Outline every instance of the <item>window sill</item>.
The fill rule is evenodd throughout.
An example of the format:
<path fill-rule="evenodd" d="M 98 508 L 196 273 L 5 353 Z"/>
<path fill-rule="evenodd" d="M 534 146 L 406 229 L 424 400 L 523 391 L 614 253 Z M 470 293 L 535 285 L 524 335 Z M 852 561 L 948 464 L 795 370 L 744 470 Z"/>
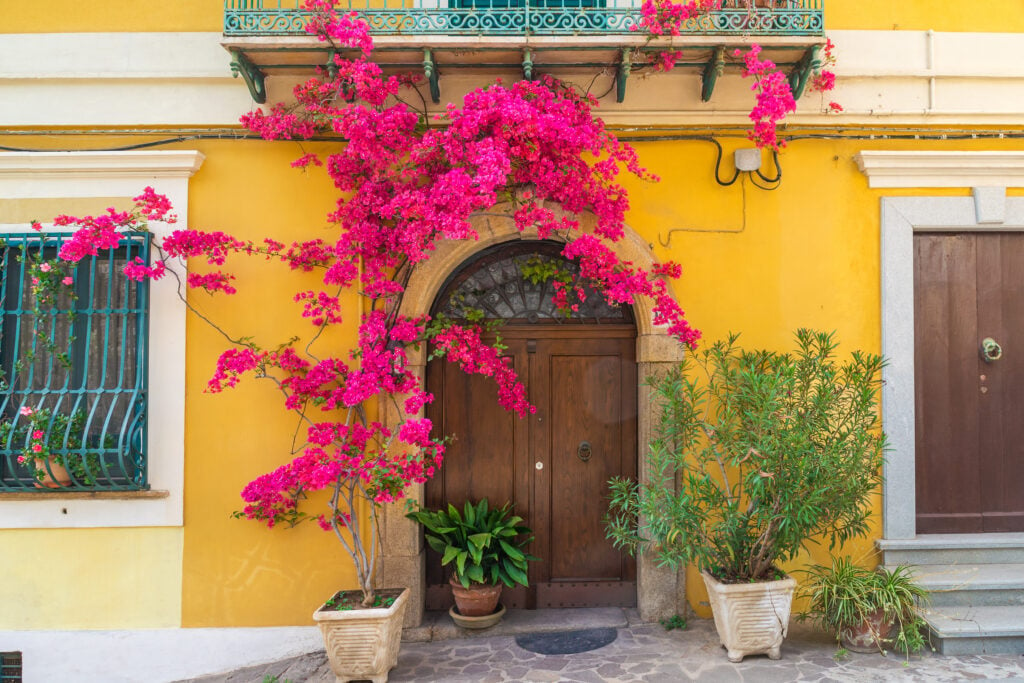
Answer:
<path fill-rule="evenodd" d="M 164 490 L 126 490 L 124 491 L 15 491 L 0 492 L 0 501 L 22 501 L 43 499 L 44 500 L 123 500 L 156 499 L 168 498 L 171 492 Z"/>

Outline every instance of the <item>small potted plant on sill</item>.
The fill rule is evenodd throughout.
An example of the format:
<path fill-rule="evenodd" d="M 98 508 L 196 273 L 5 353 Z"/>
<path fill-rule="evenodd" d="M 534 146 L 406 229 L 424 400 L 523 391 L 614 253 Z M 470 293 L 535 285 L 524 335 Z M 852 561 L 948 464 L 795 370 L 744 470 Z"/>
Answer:
<path fill-rule="evenodd" d="M 456 604 L 449 613 L 457 625 L 467 628 L 486 628 L 499 622 L 506 609 L 498 604 L 503 586 L 528 585 L 528 562 L 538 559 L 526 553 L 525 548 L 532 540 L 531 530 L 523 525 L 522 518 L 512 515 L 509 502 L 500 508 L 489 509 L 486 497 L 475 504 L 466 501 L 461 515 L 454 505 L 435 511 L 416 509 L 406 515 L 423 526 L 427 543 L 441 555 L 442 566 L 452 565 L 453 570 L 450 582 Z"/>
<path fill-rule="evenodd" d="M 19 415 L 26 422 L 21 426 L 9 421 L 0 422 L 0 446 L 9 447 L 22 443 L 26 447 L 17 458 L 19 464 L 28 466 L 34 479 L 36 488 L 56 489 L 95 486 L 102 471 L 99 455 L 95 447 L 101 440 L 103 449 L 114 447 L 113 438 L 108 435 L 102 439 L 90 437 L 86 426 L 87 415 L 84 410 L 76 409 L 69 415 L 59 413 L 55 414 L 49 409 L 36 410 L 24 405 L 19 411 Z"/>
<path fill-rule="evenodd" d="M 877 408 L 882 358 L 855 351 L 847 361 L 838 363 L 833 334 L 802 330 L 796 332 L 796 352 L 744 351 L 737 346 L 737 334 L 713 345 L 652 384 L 662 410 L 656 438 L 652 441 L 647 481 L 612 480 L 607 535 L 618 546 L 632 552 L 651 552 L 658 563 L 673 566 L 695 562 L 704 577 L 718 632 L 732 662 L 751 654 L 765 654 L 777 660 L 787 630 L 795 581 L 783 574 L 779 564 L 793 558 L 810 538 L 823 534 L 834 545 L 867 532 L 868 500 L 878 486 L 886 439 L 879 429 Z"/>
<path fill-rule="evenodd" d="M 916 583 L 908 566 L 902 564 L 891 570 L 884 567 L 872 570 L 858 566 L 848 557 L 833 558 L 831 566 L 815 565 L 807 569 L 808 581 L 802 590 L 810 603 L 810 609 L 800 617 L 814 620 L 827 630 L 834 633 L 840 646 L 850 651 L 866 653 L 877 652 L 884 654 L 891 648 L 909 655 L 922 649 L 926 644 L 926 624 L 916 611 L 918 607 L 927 602 L 927 592 Z"/>

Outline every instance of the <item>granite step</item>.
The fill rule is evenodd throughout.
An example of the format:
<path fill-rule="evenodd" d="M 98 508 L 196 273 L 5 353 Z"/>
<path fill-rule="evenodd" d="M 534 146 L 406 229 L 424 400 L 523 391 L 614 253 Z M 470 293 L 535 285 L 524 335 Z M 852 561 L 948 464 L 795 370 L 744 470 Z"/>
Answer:
<path fill-rule="evenodd" d="M 965 606 L 935 606 L 922 610 L 922 615 L 928 623 L 931 631 L 933 645 L 937 651 L 945 655 L 1014 654 L 1024 654 L 1024 605 L 971 607 Z"/>
<path fill-rule="evenodd" d="M 933 607 L 948 606 L 1015 606 L 1024 605 L 1024 563 L 998 564 L 983 564 L 921 565 L 913 568 L 916 581 L 930 592 L 930 602 Z"/>
<path fill-rule="evenodd" d="M 984 533 L 980 534 L 936 534 L 920 535 L 911 539 L 880 539 L 877 546 L 883 551 L 884 565 L 893 566 L 901 564 L 918 565 L 950 565 L 1007 564 L 1024 563 L 1024 533 Z"/>

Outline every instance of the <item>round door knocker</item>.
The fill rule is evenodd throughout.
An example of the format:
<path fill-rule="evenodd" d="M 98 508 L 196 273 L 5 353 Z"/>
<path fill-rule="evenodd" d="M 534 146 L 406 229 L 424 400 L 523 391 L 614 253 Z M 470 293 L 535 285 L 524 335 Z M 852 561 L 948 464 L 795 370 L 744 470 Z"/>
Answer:
<path fill-rule="evenodd" d="M 577 448 L 577 457 L 583 462 L 588 462 L 592 456 L 592 451 L 591 444 L 587 441 L 582 441 Z"/>
<path fill-rule="evenodd" d="M 980 353 L 983 360 L 987 363 L 991 363 L 1001 358 L 1002 354 L 1002 348 L 993 338 L 989 337 L 982 340 L 980 348 Z"/>

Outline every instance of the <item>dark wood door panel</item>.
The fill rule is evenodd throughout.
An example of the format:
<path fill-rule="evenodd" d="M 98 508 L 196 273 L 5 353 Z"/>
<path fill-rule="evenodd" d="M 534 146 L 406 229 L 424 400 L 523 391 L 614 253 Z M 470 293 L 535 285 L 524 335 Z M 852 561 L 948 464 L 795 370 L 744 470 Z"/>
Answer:
<path fill-rule="evenodd" d="M 1024 531 L 1024 305 L 1024 233 L 975 233 L 967 234 L 915 234 L 915 329 L 917 525 L 918 533 L 942 533 L 1000 531 Z M 987 364 L 979 355 L 981 340 L 992 336 L 1003 348 L 1003 358 Z"/>
<path fill-rule="evenodd" d="M 620 355 L 551 355 L 550 360 L 552 419 L 550 458 L 551 498 L 551 580 L 622 580 L 622 563 L 620 555 L 604 537 L 603 517 L 607 509 L 606 494 L 608 480 L 622 472 L 622 420 L 620 400 L 622 385 Z"/>
<path fill-rule="evenodd" d="M 972 235 L 940 234 L 919 234 L 914 236 L 915 304 L 915 329 L 916 461 L 917 529 L 923 533 L 981 531 L 980 474 L 976 458 L 979 433 L 977 371 L 978 359 L 974 337 L 977 324 L 976 244 Z"/>
<path fill-rule="evenodd" d="M 983 530 L 989 532 L 1024 531 L 1024 352 L 1024 234 L 1020 233 L 978 235 L 978 341 L 990 336 L 1003 346 L 1003 357 L 988 364 L 979 358 L 980 396 L 980 425 L 979 457 L 983 495 Z"/>

